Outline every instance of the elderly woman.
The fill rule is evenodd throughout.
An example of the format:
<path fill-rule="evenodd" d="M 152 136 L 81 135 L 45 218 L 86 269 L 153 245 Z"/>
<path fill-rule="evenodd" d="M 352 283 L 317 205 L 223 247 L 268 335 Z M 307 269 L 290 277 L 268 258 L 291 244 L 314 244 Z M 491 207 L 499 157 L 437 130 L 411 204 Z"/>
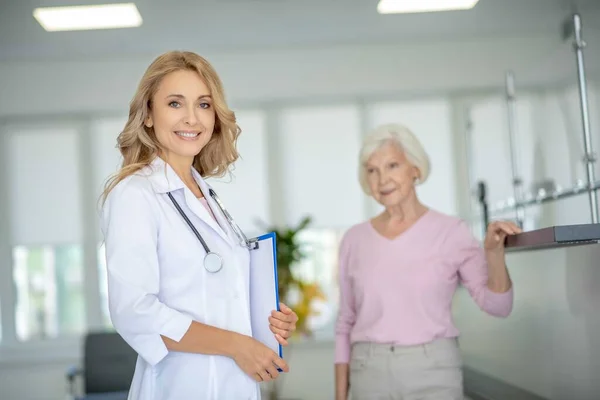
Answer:
<path fill-rule="evenodd" d="M 482 310 L 493 316 L 506 317 L 511 312 L 513 297 L 511 281 L 505 264 L 504 237 L 521 232 L 515 224 L 508 222 L 494 222 L 489 225 L 483 248 L 472 235 L 466 223 L 456 217 L 445 215 L 422 204 L 417 197 L 415 185 L 426 182 L 430 171 L 429 159 L 418 139 L 405 127 L 397 125 L 384 125 L 373 131 L 365 140 L 360 153 L 360 182 L 364 191 L 386 208 L 381 214 L 368 221 L 355 225 L 345 234 L 340 247 L 340 307 L 336 329 L 335 373 L 336 379 L 336 400 L 346 400 L 349 392 L 353 400 L 370 399 L 463 399 L 461 358 L 457 341 L 458 331 L 451 319 L 451 301 L 459 283 L 466 287 L 474 300 Z"/>

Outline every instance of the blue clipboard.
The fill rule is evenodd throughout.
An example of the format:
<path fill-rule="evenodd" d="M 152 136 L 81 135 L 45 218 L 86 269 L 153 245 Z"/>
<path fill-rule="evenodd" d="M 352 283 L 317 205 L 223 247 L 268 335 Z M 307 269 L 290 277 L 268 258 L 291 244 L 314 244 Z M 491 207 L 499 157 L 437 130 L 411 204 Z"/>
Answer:
<path fill-rule="evenodd" d="M 278 342 L 273 333 L 269 328 L 269 320 L 272 310 L 280 311 L 279 300 L 277 266 L 277 259 L 276 236 L 274 231 L 250 240 L 253 245 L 250 251 L 250 269 L 249 274 L 250 288 L 249 292 L 250 298 L 250 306 L 252 337 L 270 348 L 283 358 L 282 345 Z"/>

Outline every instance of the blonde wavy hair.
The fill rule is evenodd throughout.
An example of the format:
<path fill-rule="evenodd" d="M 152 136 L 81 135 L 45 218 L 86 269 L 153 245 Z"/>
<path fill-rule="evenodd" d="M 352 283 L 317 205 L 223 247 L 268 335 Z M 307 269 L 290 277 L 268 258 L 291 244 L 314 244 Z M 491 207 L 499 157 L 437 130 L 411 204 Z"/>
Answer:
<path fill-rule="evenodd" d="M 208 87 L 213 100 L 212 104 L 216 114 L 214 130 L 211 139 L 194 159 L 193 166 L 203 177 L 223 177 L 239 156 L 236 147 L 237 140 L 241 132 L 240 128 L 237 124 L 234 112 L 227 107 L 222 83 L 218 75 L 210 63 L 196 53 L 184 51 L 171 51 L 161 55 L 152 62 L 142 77 L 135 94 L 130 103 L 128 120 L 117 139 L 117 146 L 123 158 L 121 169 L 107 180 L 102 196 L 103 203 L 112 189 L 124 179 L 150 164 L 163 148 L 158 141 L 153 128 L 146 127 L 145 123 L 152 105 L 152 99 L 164 77 L 170 73 L 182 70 L 187 70 L 196 72 Z"/>

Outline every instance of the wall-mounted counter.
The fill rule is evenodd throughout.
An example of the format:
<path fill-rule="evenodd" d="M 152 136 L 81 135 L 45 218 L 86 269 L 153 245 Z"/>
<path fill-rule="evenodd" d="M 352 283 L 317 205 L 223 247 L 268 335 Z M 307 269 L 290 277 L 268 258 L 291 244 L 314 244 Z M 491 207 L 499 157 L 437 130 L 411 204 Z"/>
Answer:
<path fill-rule="evenodd" d="M 509 236 L 506 239 L 505 245 L 508 252 L 544 249 L 600 243 L 600 224 L 582 224 L 580 225 L 570 225 L 554 226 L 531 231 L 524 232 L 520 234 Z"/>

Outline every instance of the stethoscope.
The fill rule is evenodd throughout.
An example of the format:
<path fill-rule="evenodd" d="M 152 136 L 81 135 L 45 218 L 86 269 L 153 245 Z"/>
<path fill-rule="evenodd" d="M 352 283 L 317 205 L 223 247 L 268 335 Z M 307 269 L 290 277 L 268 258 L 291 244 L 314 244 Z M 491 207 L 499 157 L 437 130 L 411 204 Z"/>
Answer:
<path fill-rule="evenodd" d="M 212 252 L 207 244 L 187 216 L 173 196 L 171 192 L 167 192 L 168 195 L 176 208 L 202 245 L 206 253 L 203 261 L 204 267 L 208 272 L 213 273 L 219 272 L 223 266 L 223 259 L 219 254 Z M 220 200 L 213 188 L 209 189 L 209 193 L 218 206 L 230 226 L 240 241 L 240 245 L 244 246 L 250 250 L 256 248 L 257 242 L 248 240 L 239 226 L 235 222 Z"/>

